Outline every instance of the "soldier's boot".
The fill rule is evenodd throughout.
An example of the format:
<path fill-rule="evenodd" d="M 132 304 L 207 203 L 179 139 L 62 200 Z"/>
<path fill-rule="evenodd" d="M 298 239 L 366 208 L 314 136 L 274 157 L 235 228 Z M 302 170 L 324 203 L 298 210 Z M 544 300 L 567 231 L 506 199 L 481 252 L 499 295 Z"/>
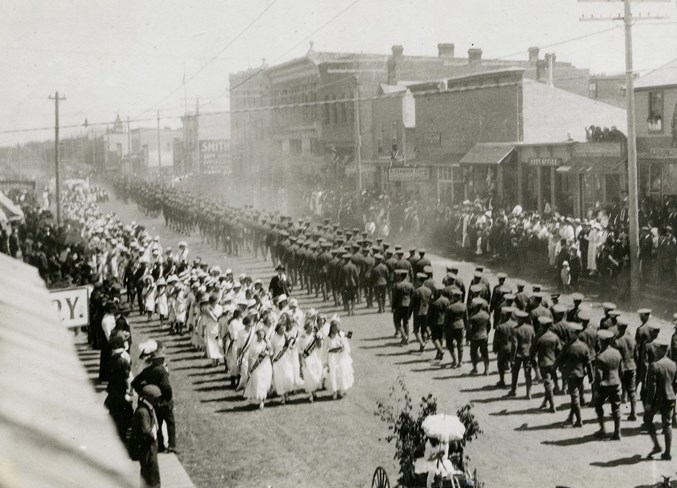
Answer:
<path fill-rule="evenodd" d="M 531 385 L 527 385 L 526 390 L 526 394 L 525 398 L 528 400 L 532 399 L 531 398 Z"/>
<path fill-rule="evenodd" d="M 665 451 L 661 457 L 664 460 L 671 460 L 671 453 L 672 433 L 672 429 L 670 425 L 665 426 L 663 429 L 664 438 L 665 446 Z"/>
<path fill-rule="evenodd" d="M 614 418 L 614 432 L 611 438 L 613 440 L 621 440 L 621 420 L 620 415 L 619 415 Z"/>
<path fill-rule="evenodd" d="M 489 374 L 489 359 L 487 358 L 485 358 L 483 362 L 484 364 L 484 370 L 483 375 L 486 376 Z"/>
<path fill-rule="evenodd" d="M 635 421 L 637 420 L 636 413 L 636 397 L 634 393 L 630 393 L 629 395 L 630 405 L 631 410 L 629 415 L 628 417 L 628 421 Z"/>
<path fill-rule="evenodd" d="M 499 382 L 495 385 L 499 387 L 504 387 L 506 386 L 505 381 L 505 371 L 499 369 Z"/>
<path fill-rule="evenodd" d="M 600 429 L 595 433 L 595 437 L 602 438 L 607 436 L 603 415 L 603 413 L 601 414 L 597 411 L 598 422 Z"/>
<path fill-rule="evenodd" d="M 457 368 L 460 368 L 462 366 L 463 360 L 464 351 L 463 350 L 463 344 L 459 345 L 457 349 L 458 351 L 458 361 L 456 365 Z"/>
<path fill-rule="evenodd" d="M 546 397 L 549 404 L 549 412 L 554 413 L 556 412 L 556 409 L 554 399 L 554 395 L 552 390 L 548 391 L 546 391 Z"/>

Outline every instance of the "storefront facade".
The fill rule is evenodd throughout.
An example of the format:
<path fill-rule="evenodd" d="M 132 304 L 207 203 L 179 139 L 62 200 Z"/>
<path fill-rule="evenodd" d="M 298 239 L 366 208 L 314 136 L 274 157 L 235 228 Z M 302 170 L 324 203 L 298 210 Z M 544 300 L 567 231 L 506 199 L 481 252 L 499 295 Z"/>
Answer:
<path fill-rule="evenodd" d="M 637 141 L 639 176 L 639 187 L 640 199 L 649 199 L 655 204 L 664 204 L 667 200 L 677 201 L 677 60 L 676 60 L 638 79 L 635 86 Z"/>
<path fill-rule="evenodd" d="M 626 161 L 623 143 L 588 143 L 573 142 L 550 144 L 517 144 L 519 201 L 524 208 L 544 211 L 547 207 L 564 215 L 572 215 L 585 218 L 595 206 L 609 206 L 620 200 L 627 194 Z"/>

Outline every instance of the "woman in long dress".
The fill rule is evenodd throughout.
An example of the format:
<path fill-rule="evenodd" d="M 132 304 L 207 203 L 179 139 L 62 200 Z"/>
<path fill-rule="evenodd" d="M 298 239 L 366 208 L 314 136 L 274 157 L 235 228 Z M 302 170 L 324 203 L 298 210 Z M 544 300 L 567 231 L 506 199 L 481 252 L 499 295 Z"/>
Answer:
<path fill-rule="evenodd" d="M 294 378 L 294 386 L 293 391 L 302 390 L 304 381 L 301 375 L 301 366 L 300 355 L 301 351 L 299 350 L 300 334 L 299 328 L 296 322 L 293 318 L 289 318 L 286 322 L 286 330 L 285 332 L 288 339 L 288 348 L 293 370 Z"/>
<path fill-rule="evenodd" d="M 160 278 L 157 282 L 157 288 L 156 297 L 155 310 L 158 314 L 160 319 L 160 326 L 162 326 L 167 318 L 169 313 L 168 301 L 166 285 L 164 278 Z"/>
<path fill-rule="evenodd" d="M 231 375 L 231 382 L 237 385 L 237 390 L 242 390 L 245 386 L 244 381 L 247 375 L 247 371 L 242 369 L 243 359 L 249 349 L 256 340 L 256 334 L 253 325 L 253 321 L 254 317 L 251 315 L 244 318 L 242 322 L 243 326 L 242 330 L 238 335 L 236 342 L 237 352 L 237 356 L 235 359 L 235 366 L 237 369 L 237 376 L 233 378 Z"/>
<path fill-rule="evenodd" d="M 331 392 L 334 399 L 341 398 L 345 395 L 348 389 L 352 387 L 354 380 L 352 364 L 352 359 L 350 355 L 350 346 L 348 341 L 339 329 L 339 322 L 336 318 L 331 320 L 330 325 L 330 331 L 328 336 L 325 340 L 325 347 L 327 352 L 328 374 L 326 385 L 327 389 Z"/>
<path fill-rule="evenodd" d="M 153 312 L 155 308 L 156 294 L 156 289 L 154 281 L 151 275 L 149 274 L 143 277 L 143 284 L 142 293 L 144 306 L 144 310 L 147 315 L 147 320 L 150 321 L 152 317 Z"/>
<path fill-rule="evenodd" d="M 244 394 L 245 398 L 259 403 L 259 409 L 263 409 L 266 398 L 271 386 L 273 373 L 270 355 L 273 353 L 265 339 L 265 335 L 264 330 L 260 329 L 256 331 L 256 340 L 249 348 L 243 359 L 242 369 L 248 371 L 245 381 Z"/>
<path fill-rule="evenodd" d="M 275 333 L 271 339 L 272 357 L 273 385 L 276 392 L 281 398 L 281 404 L 284 405 L 287 399 L 287 394 L 294 390 L 294 374 L 291 353 L 289 349 L 289 341 L 285 333 L 285 324 L 282 319 L 276 326 Z"/>
<path fill-rule="evenodd" d="M 213 367 L 217 366 L 219 362 L 224 358 L 217 338 L 219 328 L 218 319 L 221 314 L 222 310 L 221 306 L 217 304 L 218 300 L 216 295 L 211 295 L 205 311 L 202 316 L 203 332 L 204 336 L 205 352 Z"/>
<path fill-rule="evenodd" d="M 224 339 L 224 351 L 227 370 L 227 374 L 234 388 L 237 384 L 237 378 L 240 374 L 240 370 L 237 359 L 238 357 L 238 353 L 237 342 L 239 334 L 243 331 L 244 327 L 240 317 L 240 310 L 234 310 L 231 319 L 228 321 L 226 335 Z"/>
<path fill-rule="evenodd" d="M 191 337 L 191 341 L 194 347 L 198 350 L 203 350 L 204 346 L 202 333 L 203 327 L 203 315 L 207 314 L 208 300 L 206 293 L 200 296 L 198 300 L 198 308 L 195 313 L 193 331 Z"/>
<path fill-rule="evenodd" d="M 315 330 L 313 322 L 307 321 L 305 327 L 305 334 L 302 336 L 299 344 L 301 353 L 301 365 L 304 383 L 304 390 L 309 395 L 308 400 L 313 403 L 315 392 L 321 388 L 324 369 L 322 357 L 322 341 L 320 333 Z"/>

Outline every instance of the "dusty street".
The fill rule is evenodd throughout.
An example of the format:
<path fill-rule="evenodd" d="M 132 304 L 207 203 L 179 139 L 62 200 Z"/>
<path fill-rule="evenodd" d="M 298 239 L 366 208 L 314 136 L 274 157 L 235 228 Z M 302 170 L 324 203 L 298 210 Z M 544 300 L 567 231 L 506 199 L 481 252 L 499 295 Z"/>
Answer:
<path fill-rule="evenodd" d="M 469 446 L 472 463 L 488 487 L 505 486 L 539 487 L 642 486 L 675 471 L 671 463 L 643 460 L 652 445 L 647 435 L 640 432 L 640 422 L 624 423 L 622 442 L 598 441 L 591 436 L 597 428 L 593 408 L 584 408 L 584 429 L 565 429 L 560 426 L 568 412 L 568 396 L 557 396 L 558 412 L 553 414 L 538 411 L 543 396 L 542 385 L 534 386 L 534 400 L 503 398 L 507 391 L 493 387 L 498 379 L 493 359 L 489 377 L 469 376 L 470 364 L 454 370 L 433 363 L 432 345 L 422 355 L 414 345 L 403 349 L 393 337 L 391 314 L 378 315 L 361 305 L 355 316 L 342 318 L 344 329 L 355 332 L 351 342 L 356 382 L 348 397 L 339 401 L 319 401 L 313 404 L 297 399 L 282 407 L 273 399 L 262 412 L 253 410 L 225 382 L 222 366 L 215 370 L 191 348 L 188 336 L 171 336 L 155 322 L 148 323 L 135 312 L 131 314 L 135 345 L 148 337 L 160 339 L 168 345 L 170 370 L 175 393 L 179 457 L 194 482 L 201 488 L 226 487 L 369 486 L 375 467 L 384 465 L 394 486 L 398 471 L 393 461 L 394 447 L 379 439 L 387 434 L 386 426 L 374 415 L 377 401 L 387 400 L 390 387 L 395 384 L 398 375 L 402 373 L 415 398 L 430 392 L 438 399 L 440 411 L 450 413 L 471 400 L 484 434 Z M 133 220 L 146 226 L 151 235 L 160 235 L 163 245 L 175 247 L 178 240 L 187 240 L 193 258 L 199 256 L 208 262 L 267 281 L 273 273 L 271 263 L 249 257 L 234 259 L 212 250 L 195 235 L 187 238 L 165 228 L 162 218 L 147 218 L 133 206 L 114 200 L 101 206 L 104 213 L 115 211 L 126 224 Z M 311 296 L 298 295 L 302 309 L 313 307 L 329 315 L 337 311 Z M 432 255 L 436 278 L 441 277 L 447 260 Z M 462 278 L 469 281 L 474 265 L 460 262 Z M 598 321 L 601 313 L 600 303 L 592 302 L 593 321 Z M 636 327 L 635 313 L 625 310 L 632 319 L 631 331 Z M 662 334 L 671 334 L 670 325 L 663 322 Z M 497 278 L 489 271 L 492 287 Z M 523 385 L 517 394 L 524 395 Z"/>

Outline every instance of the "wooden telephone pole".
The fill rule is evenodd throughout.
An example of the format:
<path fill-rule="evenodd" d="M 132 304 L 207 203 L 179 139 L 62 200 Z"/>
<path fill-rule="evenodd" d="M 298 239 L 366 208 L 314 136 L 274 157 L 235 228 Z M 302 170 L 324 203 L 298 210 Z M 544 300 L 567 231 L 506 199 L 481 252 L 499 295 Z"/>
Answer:
<path fill-rule="evenodd" d="M 60 172 L 59 161 L 59 102 L 66 100 L 66 96 L 60 97 L 58 91 L 56 91 L 54 96 L 49 96 L 49 100 L 54 100 L 55 104 L 55 184 L 57 221 L 57 225 L 61 225 L 62 221 L 61 210 Z"/>
<path fill-rule="evenodd" d="M 614 17 L 581 17 L 581 21 L 623 21 L 625 34 L 626 94 L 627 126 L 627 153 L 628 163 L 627 167 L 628 183 L 628 209 L 630 256 L 630 291 L 631 299 L 635 304 L 640 297 L 639 227 L 638 218 L 639 207 L 638 202 L 638 182 L 635 107 L 633 59 L 632 30 L 633 21 L 641 20 L 659 19 L 663 17 L 651 16 L 643 16 L 633 19 L 631 4 L 633 0 L 579 0 L 579 2 L 624 2 L 624 14 Z M 645 2 L 665 2 L 671 0 L 641 0 Z"/>

